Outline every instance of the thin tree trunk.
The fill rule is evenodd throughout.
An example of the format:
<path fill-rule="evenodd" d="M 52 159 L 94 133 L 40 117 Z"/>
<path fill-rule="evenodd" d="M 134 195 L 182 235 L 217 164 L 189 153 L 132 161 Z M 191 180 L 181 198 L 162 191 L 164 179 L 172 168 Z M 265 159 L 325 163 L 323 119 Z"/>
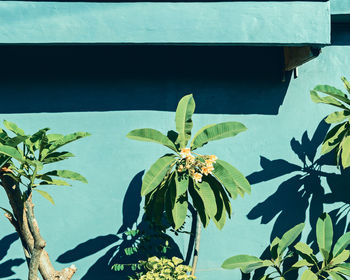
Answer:
<path fill-rule="evenodd" d="M 40 234 L 38 225 L 33 210 L 34 205 L 31 199 L 31 193 L 24 203 L 23 200 L 23 195 L 18 185 L 10 176 L 6 176 L 6 171 L 0 170 L 1 185 L 5 190 L 12 209 L 12 213 L 10 212 L 6 213 L 5 215 L 14 227 L 19 235 L 27 261 L 29 272 L 29 280 L 38 280 L 37 272 L 39 271 L 44 280 L 70 280 L 76 271 L 76 266 L 71 266 L 60 271 L 56 271 L 53 266 L 47 253 L 44 248 L 46 243 L 42 238 Z"/>
<path fill-rule="evenodd" d="M 196 271 L 198 261 L 200 244 L 201 231 L 202 227 L 201 221 L 199 215 L 197 214 L 196 232 L 195 241 L 195 246 L 193 256 L 192 268 L 192 272 L 191 275 L 194 276 Z"/>

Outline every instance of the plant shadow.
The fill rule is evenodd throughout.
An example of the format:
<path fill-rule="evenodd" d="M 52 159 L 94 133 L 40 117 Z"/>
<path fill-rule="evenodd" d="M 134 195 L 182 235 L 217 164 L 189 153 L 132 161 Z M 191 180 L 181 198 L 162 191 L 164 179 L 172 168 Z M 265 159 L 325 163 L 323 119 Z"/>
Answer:
<path fill-rule="evenodd" d="M 160 256 L 160 251 L 164 251 L 161 255 L 183 257 L 178 246 L 173 239 L 166 232 L 169 227 L 166 223 L 156 226 L 149 221 L 144 213 L 139 223 L 142 198 L 141 200 L 140 192 L 144 170 L 135 175 L 128 187 L 124 197 L 122 210 L 123 214 L 123 220 L 122 224 L 116 233 L 96 237 L 79 244 L 74 248 L 62 254 L 57 258 L 57 262 L 62 263 L 71 263 L 94 254 L 103 250 L 107 250 L 87 271 L 81 279 L 86 280 L 99 279 L 103 280 L 122 279 L 128 279 L 128 276 L 135 274 L 130 266 L 124 266 L 123 271 L 115 271 L 111 269 L 114 264 L 128 264 L 137 263 L 138 260 L 145 260 L 149 256 Z M 164 247 L 165 241 L 167 245 Z"/>
<path fill-rule="evenodd" d="M 21 265 L 25 262 L 25 260 L 21 258 L 12 259 L 6 260 L 4 261 L 5 258 L 11 245 L 19 239 L 17 232 L 7 235 L 1 239 L 0 240 L 0 278 L 6 278 L 15 275 L 15 273 L 12 269 Z"/>
<path fill-rule="evenodd" d="M 260 163 L 262 170 L 250 174 L 247 178 L 252 185 L 271 180 L 282 176 L 291 175 L 288 179 L 284 181 L 278 186 L 276 191 L 272 194 L 264 201 L 257 204 L 247 215 L 248 219 L 253 220 L 261 218 L 261 224 L 267 224 L 271 222 L 275 219 L 270 237 L 271 242 L 276 236 L 280 237 L 288 230 L 297 224 L 308 221 L 312 230 L 308 233 L 307 242 L 315 252 L 318 252 L 316 241 L 316 223 L 318 218 L 325 210 L 325 205 L 337 203 L 336 208 L 329 213 L 333 221 L 334 227 L 334 240 L 338 238 L 345 232 L 349 230 L 348 221 L 348 214 L 350 210 L 348 195 L 349 191 L 347 185 L 350 179 L 348 171 L 341 170 L 341 174 L 326 172 L 322 171 L 322 167 L 336 165 L 335 154 L 331 152 L 317 158 L 318 150 L 330 127 L 323 119 L 310 139 L 306 130 L 299 141 L 294 138 L 290 141 L 291 150 L 298 156 L 301 164 L 295 164 L 283 159 L 271 160 L 265 157 L 261 156 Z M 297 279 L 297 272 L 287 274 L 286 279 Z M 262 270 L 255 272 L 253 279 L 260 279 Z M 268 257 L 268 247 L 262 256 Z"/>

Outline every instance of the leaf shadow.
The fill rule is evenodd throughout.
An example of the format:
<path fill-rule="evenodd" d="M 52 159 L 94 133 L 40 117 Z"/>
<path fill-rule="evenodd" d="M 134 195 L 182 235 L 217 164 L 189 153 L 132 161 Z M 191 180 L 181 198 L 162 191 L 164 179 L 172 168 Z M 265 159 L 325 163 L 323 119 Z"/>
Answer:
<path fill-rule="evenodd" d="M 5 258 L 12 244 L 18 240 L 19 238 L 17 232 L 7 235 L 0 240 L 0 278 L 6 278 L 15 275 L 15 273 L 12 269 L 21 265 L 25 262 L 25 260 L 21 258 L 17 258 L 13 259 L 5 260 Z"/>

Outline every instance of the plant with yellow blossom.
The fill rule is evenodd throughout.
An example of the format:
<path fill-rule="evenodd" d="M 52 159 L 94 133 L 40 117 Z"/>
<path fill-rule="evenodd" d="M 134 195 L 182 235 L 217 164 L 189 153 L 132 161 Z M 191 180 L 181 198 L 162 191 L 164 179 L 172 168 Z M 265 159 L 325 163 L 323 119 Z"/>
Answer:
<path fill-rule="evenodd" d="M 208 125 L 199 130 L 194 136 L 188 148 L 190 138 L 193 125 L 192 118 L 195 108 L 195 102 L 192 95 L 186 95 L 179 101 L 176 111 L 175 121 L 176 125 L 176 131 L 169 131 L 167 136 L 156 130 L 149 128 L 137 129 L 128 133 L 127 137 L 131 139 L 159 143 L 171 149 L 173 153 L 164 155 L 155 162 L 146 173 L 143 179 L 141 193 L 145 197 L 145 210 L 156 221 L 160 220 L 164 212 L 176 231 L 184 224 L 188 209 L 189 197 L 205 228 L 211 218 L 219 229 L 225 225 L 226 215 L 231 218 L 231 206 L 229 197 L 235 199 L 239 193 L 243 198 L 244 193 L 250 193 L 251 189 L 249 182 L 238 170 L 228 163 L 220 159 L 215 155 L 201 155 L 194 151 L 212 141 L 234 136 L 247 129 L 241 122 L 226 122 Z"/>

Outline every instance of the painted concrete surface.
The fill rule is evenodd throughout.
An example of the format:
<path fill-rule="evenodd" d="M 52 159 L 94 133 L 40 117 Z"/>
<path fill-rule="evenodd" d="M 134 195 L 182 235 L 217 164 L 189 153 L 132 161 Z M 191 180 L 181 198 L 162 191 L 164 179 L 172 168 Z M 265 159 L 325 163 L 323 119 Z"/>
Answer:
<path fill-rule="evenodd" d="M 307 225 L 301 239 L 306 240 L 317 216 L 324 210 L 331 211 L 335 215 L 340 207 L 349 202 L 347 181 L 335 168 L 320 162 L 322 171 L 327 172 L 326 176 L 317 177 L 317 171 L 302 172 L 303 163 L 290 146 L 297 141 L 301 142 L 310 160 L 319 159 L 318 147 L 327 128 L 321 121 L 332 108 L 312 103 L 308 91 L 317 84 L 331 84 L 341 88 L 340 75 L 350 76 L 350 46 L 327 46 L 318 58 L 300 67 L 298 79 L 291 80 L 287 90 L 273 93 L 283 97 L 277 112 L 263 113 L 252 109 L 245 112 L 237 109 L 227 110 L 232 104 L 257 99 L 273 100 L 273 96 L 265 95 L 259 91 L 258 74 L 247 73 L 244 80 L 248 87 L 241 95 L 235 91 L 235 84 L 228 84 L 220 80 L 213 84 L 207 78 L 201 81 L 203 89 L 209 84 L 213 95 L 204 95 L 192 88 L 197 104 L 210 104 L 214 109 L 194 115 L 194 132 L 205 124 L 226 121 L 241 121 L 248 127 L 247 131 L 234 138 L 211 143 L 204 147 L 200 152 L 213 154 L 233 164 L 246 175 L 252 184 L 252 194 L 232 202 L 234 217 L 227 223 L 222 231 L 218 231 L 212 223 L 203 231 L 198 272 L 198 278 L 202 280 L 225 279 L 240 279 L 239 271 L 226 271 L 219 268 L 223 260 L 235 254 L 247 254 L 260 255 L 273 237 L 300 222 L 305 221 Z M 130 226 L 141 217 L 137 189 L 140 185 L 141 172 L 167 150 L 155 144 L 132 141 L 124 136 L 133 128 L 152 127 L 164 132 L 175 128 L 174 115 L 176 104 L 173 100 L 172 83 L 158 89 L 155 84 L 164 84 L 162 77 L 155 76 L 148 81 L 154 85 L 153 91 L 141 82 L 139 90 L 147 96 L 149 103 L 156 102 L 155 98 L 163 98 L 169 110 L 161 106 L 151 110 L 129 109 L 96 112 L 92 111 L 37 113 L 1 113 L 0 118 L 15 122 L 29 132 L 41 127 L 51 127 L 53 132 L 66 133 L 77 131 L 88 131 L 93 135 L 66 147 L 77 156 L 66 162 L 65 168 L 77 171 L 87 177 L 89 184 L 74 183 L 72 187 L 47 187 L 57 203 L 54 207 L 40 197 L 35 197 L 36 209 L 41 231 L 48 244 L 47 249 L 57 268 L 62 268 L 73 263 L 79 268 L 75 279 L 123 279 L 117 274 L 111 273 L 109 269 L 121 241 L 114 236 L 128 216 Z M 20 242 L 13 242 L 13 229 L 4 217 L 0 222 L 0 237 L 6 239 L 4 256 L 0 255 L 0 279 L 26 279 L 26 265 L 19 260 L 23 258 Z M 0 83 L 2 94 L 10 94 L 20 99 L 32 95 L 27 107 L 37 102 L 36 90 L 45 88 L 49 94 L 60 80 L 64 88 L 84 91 L 84 80 L 79 80 L 73 85 L 57 76 L 55 81 L 37 79 L 37 85 L 29 84 L 22 75 L 20 81 L 14 79 L 12 89 L 8 84 Z M 93 89 L 102 100 L 110 84 L 122 83 L 113 78 Z M 187 235 L 175 239 L 181 252 L 186 253 Z M 132 91 L 125 86 L 124 90 L 130 93 L 131 103 L 139 103 L 140 109 L 148 101 L 136 99 Z M 125 201 L 124 197 L 130 184 L 134 186 L 133 193 L 137 199 Z M 183 91 L 179 95 L 187 94 L 194 76 L 189 75 L 189 81 L 183 83 Z M 347 215 L 336 223 L 342 232 L 348 221 Z M 8 207 L 4 192 L 0 189 L 0 205 Z M 131 89 L 140 81 L 131 75 L 129 81 Z M 269 89 L 280 88 L 277 80 Z M 9 268 L 13 268 L 14 275 L 5 275 Z M 218 103 L 226 93 L 226 103 Z M 52 103 L 58 99 L 53 94 Z M 157 94 L 156 90 L 162 90 L 162 95 Z M 72 96 L 72 102 L 79 102 Z M 169 71 L 171 66 L 162 71 Z"/>
<path fill-rule="evenodd" d="M 158 43 L 162 43 L 237 44 L 282 44 L 289 45 L 312 44 L 330 44 L 330 17 L 329 2 L 228 2 L 206 3 L 149 3 L 145 2 L 131 3 L 100 3 L 34 2 L 0 1 L 0 43 Z"/>
<path fill-rule="evenodd" d="M 344 0 L 332 0 L 330 1 L 331 7 L 331 14 L 337 15 L 344 14 L 350 14 L 350 1 Z"/>

